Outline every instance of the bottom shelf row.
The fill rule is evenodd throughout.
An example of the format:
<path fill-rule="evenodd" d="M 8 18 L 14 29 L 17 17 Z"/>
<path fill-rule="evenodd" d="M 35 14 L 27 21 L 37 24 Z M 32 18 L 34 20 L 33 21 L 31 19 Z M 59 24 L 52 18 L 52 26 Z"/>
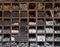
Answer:
<path fill-rule="evenodd" d="M 21 43 L 20 44 L 17 42 L 13 42 L 11 43 L 7 42 L 3 43 L 3 46 L 2 43 L 0 41 L 0 47 L 60 47 L 60 45 L 57 41 L 54 46 L 53 44 L 52 46 L 52 43 L 50 42 L 46 42 L 45 46 L 43 42 L 39 42 L 36 44 L 35 42 L 31 42 L 28 44 L 27 42 Z"/>

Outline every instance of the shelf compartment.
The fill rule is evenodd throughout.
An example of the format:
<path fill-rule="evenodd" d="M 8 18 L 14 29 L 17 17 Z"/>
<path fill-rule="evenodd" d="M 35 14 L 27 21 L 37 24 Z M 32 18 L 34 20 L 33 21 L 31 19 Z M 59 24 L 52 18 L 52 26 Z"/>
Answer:
<path fill-rule="evenodd" d="M 3 6 L 4 5 L 0 4 L 0 10 L 2 10 Z"/>
<path fill-rule="evenodd" d="M 27 11 L 20 11 L 20 17 L 27 17 L 28 16 Z"/>
<path fill-rule="evenodd" d="M 6 34 L 10 33 L 10 27 L 8 26 L 7 28 L 5 25 L 3 32 L 4 33 L 8 33 Z"/>
<path fill-rule="evenodd" d="M 20 10 L 27 10 L 28 8 L 28 7 L 27 3 L 21 3 L 20 6 Z"/>
<path fill-rule="evenodd" d="M 29 25 L 36 25 L 36 19 L 29 19 Z"/>
<path fill-rule="evenodd" d="M 0 17 L 2 17 L 2 11 L 0 11 Z"/>
<path fill-rule="evenodd" d="M 20 21 L 20 24 L 23 25 L 28 25 L 27 19 L 23 19 L 23 17 Z"/>
<path fill-rule="evenodd" d="M 44 27 L 40 26 L 37 27 L 37 32 L 38 34 L 43 33 L 45 33 Z"/>
<path fill-rule="evenodd" d="M 2 25 L 2 19 L 0 19 L 0 25 Z"/>
<path fill-rule="evenodd" d="M 29 33 L 36 33 L 36 28 L 34 26 L 30 26 L 32 27 L 29 27 Z"/>
<path fill-rule="evenodd" d="M 2 27 L 0 25 L 0 33 L 2 33 Z"/>
<path fill-rule="evenodd" d="M 13 26 L 11 32 L 12 33 L 19 33 L 19 27 L 17 26 Z"/>

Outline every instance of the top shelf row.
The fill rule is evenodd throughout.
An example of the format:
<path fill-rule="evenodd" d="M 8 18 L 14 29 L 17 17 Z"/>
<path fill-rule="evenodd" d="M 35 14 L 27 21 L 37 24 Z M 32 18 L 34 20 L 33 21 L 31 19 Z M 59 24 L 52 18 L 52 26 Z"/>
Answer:
<path fill-rule="evenodd" d="M 59 2 L 60 0 L 0 0 L 0 2 L 10 2 L 8 1 L 15 2 L 19 2 L 17 1 L 24 2 L 55 2 L 55 1 Z"/>

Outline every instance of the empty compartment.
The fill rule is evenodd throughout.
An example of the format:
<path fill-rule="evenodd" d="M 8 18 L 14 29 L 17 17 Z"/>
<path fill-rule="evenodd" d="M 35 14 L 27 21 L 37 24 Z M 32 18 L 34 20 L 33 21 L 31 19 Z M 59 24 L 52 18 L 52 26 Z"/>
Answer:
<path fill-rule="evenodd" d="M 32 26 L 30 26 L 29 29 L 29 33 L 36 33 L 36 27 Z"/>
<path fill-rule="evenodd" d="M 12 25 L 19 25 L 19 19 L 15 18 L 13 19 L 12 20 Z"/>
<path fill-rule="evenodd" d="M 19 12 L 17 11 L 12 11 L 12 17 L 19 17 Z"/>
<path fill-rule="evenodd" d="M 11 8 L 11 4 L 7 3 L 9 4 L 4 4 L 3 9 L 4 10 L 10 10 Z"/>
<path fill-rule="evenodd" d="M 29 11 L 29 16 L 32 17 L 36 17 L 36 12 L 34 11 Z"/>
<path fill-rule="evenodd" d="M 55 3 L 54 9 L 55 8 L 56 9 L 60 9 L 60 3 Z"/>
<path fill-rule="evenodd" d="M 27 42 L 28 38 L 28 35 L 26 34 L 23 35 L 22 33 L 19 37 L 21 43 L 22 42 Z"/>
<path fill-rule="evenodd" d="M 30 42 L 29 45 L 29 47 L 37 47 L 37 44 L 34 42 Z"/>
<path fill-rule="evenodd" d="M 38 11 L 39 10 L 43 10 L 45 8 L 44 3 L 38 3 L 37 6 Z"/>
<path fill-rule="evenodd" d="M 28 30 L 27 26 L 21 26 L 20 28 L 20 32 L 23 33 L 27 33 L 28 31 Z"/>
<path fill-rule="evenodd" d="M 10 27 L 8 26 L 9 27 L 4 27 L 3 33 L 10 33 Z"/>
<path fill-rule="evenodd" d="M 12 33 L 19 33 L 19 27 L 17 26 L 13 26 L 11 32 Z"/>
<path fill-rule="evenodd" d="M 54 40 L 55 42 L 59 42 L 60 40 L 60 34 L 55 34 L 54 36 Z"/>
<path fill-rule="evenodd" d="M 36 41 L 36 35 L 34 34 L 29 34 L 29 41 Z"/>
<path fill-rule="evenodd" d="M 52 42 L 46 42 L 46 47 L 54 47 Z"/>
<path fill-rule="evenodd" d="M 46 41 L 53 41 L 53 39 L 54 39 L 52 34 L 46 34 Z"/>
<path fill-rule="evenodd" d="M 2 11 L 0 11 L 0 17 L 2 17 Z"/>
<path fill-rule="evenodd" d="M 4 23 L 3 21 L 4 25 L 10 25 L 11 24 L 11 20 L 9 19 L 4 19 Z"/>
<path fill-rule="evenodd" d="M 3 42 L 7 42 L 8 41 L 9 43 L 10 39 L 10 34 L 4 34 L 3 41 Z"/>
<path fill-rule="evenodd" d="M 3 13 L 4 17 L 10 17 L 11 16 L 11 12 L 8 11 L 4 11 Z"/>
<path fill-rule="evenodd" d="M 0 45 L 2 41 L 2 35 L 0 33 Z"/>
<path fill-rule="evenodd" d="M 2 33 L 2 27 L 0 27 L 0 33 Z"/>
<path fill-rule="evenodd" d="M 55 10 L 54 15 L 56 17 L 60 17 L 60 11 L 58 11 L 56 12 Z"/>
<path fill-rule="evenodd" d="M 55 33 L 60 33 L 60 26 L 55 26 L 54 29 Z"/>
<path fill-rule="evenodd" d="M 45 32 L 44 27 L 45 26 L 38 26 L 37 29 L 37 33 L 44 33 Z"/>
<path fill-rule="evenodd" d="M 36 4 L 34 3 L 29 3 L 29 9 L 35 9 L 36 8 Z"/>
<path fill-rule="evenodd" d="M 20 13 L 20 17 L 27 17 L 27 11 L 21 11 Z"/>
<path fill-rule="evenodd" d="M 45 15 L 44 11 L 38 11 L 38 17 L 44 17 L 46 14 Z"/>
<path fill-rule="evenodd" d="M 29 25 L 36 25 L 36 19 L 29 19 Z"/>
<path fill-rule="evenodd" d="M 51 26 L 47 26 L 45 29 L 46 33 L 53 33 L 54 31 L 53 27 Z"/>
<path fill-rule="evenodd" d="M 40 47 L 44 47 L 44 42 L 38 42 L 37 46 Z"/>
<path fill-rule="evenodd" d="M 45 41 L 45 37 L 44 34 L 38 34 L 37 37 L 37 41 L 39 42 L 43 41 L 44 42 Z"/>
<path fill-rule="evenodd" d="M 46 3 L 45 8 L 48 9 L 53 9 L 53 6 L 52 8 L 53 4 L 51 3 Z"/>
<path fill-rule="evenodd" d="M 28 9 L 28 5 L 25 3 L 21 3 L 20 6 L 20 10 L 27 10 Z"/>
<path fill-rule="evenodd" d="M 54 45 L 54 47 L 60 47 L 60 42 L 55 42 Z"/>
<path fill-rule="evenodd" d="M 45 25 L 45 23 L 44 19 L 38 19 L 37 22 L 38 25 Z"/>
<path fill-rule="evenodd" d="M 28 25 L 27 19 L 21 19 L 20 22 L 21 25 Z"/>
<path fill-rule="evenodd" d="M 19 36 L 14 34 L 14 35 L 11 36 L 11 41 L 14 42 L 12 41 L 18 42 L 19 40 Z"/>
<path fill-rule="evenodd" d="M 19 4 L 15 3 L 16 4 L 12 4 L 12 10 L 19 10 Z"/>
<path fill-rule="evenodd" d="M 2 25 L 2 19 L 0 19 L 0 25 Z"/>
<path fill-rule="evenodd" d="M 3 45 L 3 47 L 10 47 L 10 43 L 8 42 L 4 42 Z"/>

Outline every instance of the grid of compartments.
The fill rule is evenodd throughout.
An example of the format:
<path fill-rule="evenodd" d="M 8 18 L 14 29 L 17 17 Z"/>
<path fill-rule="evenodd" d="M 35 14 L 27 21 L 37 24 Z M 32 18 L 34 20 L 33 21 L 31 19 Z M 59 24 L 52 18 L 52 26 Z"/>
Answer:
<path fill-rule="evenodd" d="M 60 47 L 60 0 L 0 0 L 0 47 Z"/>

